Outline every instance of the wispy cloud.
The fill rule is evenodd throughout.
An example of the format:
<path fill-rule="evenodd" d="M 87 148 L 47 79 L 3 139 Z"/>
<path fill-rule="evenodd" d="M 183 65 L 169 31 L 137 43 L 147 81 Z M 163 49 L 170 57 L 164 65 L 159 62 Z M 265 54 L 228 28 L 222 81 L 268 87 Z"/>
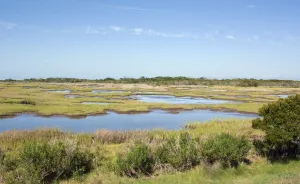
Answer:
<path fill-rule="evenodd" d="M 117 26 L 110 26 L 109 28 L 114 31 L 118 32 L 123 30 L 121 27 Z"/>
<path fill-rule="evenodd" d="M 134 28 L 133 31 L 133 33 L 137 35 L 140 35 L 145 31 L 141 28 Z"/>
<path fill-rule="evenodd" d="M 260 35 L 254 35 L 256 36 L 249 37 L 248 36 L 247 41 L 251 42 L 254 41 L 258 41 L 260 39 Z"/>
<path fill-rule="evenodd" d="M 255 8 L 257 6 L 253 5 L 247 5 L 246 8 Z"/>
<path fill-rule="evenodd" d="M 235 40 L 236 38 L 232 35 L 226 35 L 225 38 L 228 39 Z"/>
<path fill-rule="evenodd" d="M 203 39 L 210 40 L 216 40 L 215 36 L 213 34 L 205 33 L 204 37 L 203 38 Z M 219 34 L 218 31 L 215 31 L 215 34 L 218 35 Z"/>
<path fill-rule="evenodd" d="M 155 9 L 141 8 L 139 7 L 125 6 L 109 5 L 103 5 L 101 6 L 115 9 L 127 10 L 140 11 L 161 11 L 163 10 Z"/>
<path fill-rule="evenodd" d="M 153 36 L 169 38 L 179 38 L 192 39 L 207 40 L 211 41 L 216 40 L 216 36 L 217 36 L 215 32 L 202 34 L 203 35 L 196 35 L 192 33 L 188 32 L 176 33 L 172 33 L 162 32 L 151 29 L 147 29 L 138 27 L 134 28 L 126 28 L 118 26 L 111 26 L 107 27 L 97 28 L 91 26 L 87 26 L 85 30 L 86 35 L 87 34 L 99 34 L 106 35 L 115 32 L 119 33 L 118 32 L 122 31 L 124 33 L 131 34 L 139 36 L 142 35 L 149 36 Z"/>
<path fill-rule="evenodd" d="M 13 29 L 17 27 L 18 25 L 14 23 L 2 21 L 0 21 L 0 28 L 5 29 Z"/>
<path fill-rule="evenodd" d="M 205 37 L 201 37 L 187 32 L 185 33 L 167 33 L 156 31 L 151 29 L 135 28 L 133 30 L 132 28 L 132 33 L 136 35 L 143 35 L 154 36 L 170 38 L 181 38 L 198 39 L 205 39 Z"/>
<path fill-rule="evenodd" d="M 85 33 L 88 34 L 100 34 L 105 35 L 109 33 L 109 32 L 104 29 L 99 28 L 99 29 L 91 27 L 92 26 L 87 26 L 86 30 L 85 28 Z"/>

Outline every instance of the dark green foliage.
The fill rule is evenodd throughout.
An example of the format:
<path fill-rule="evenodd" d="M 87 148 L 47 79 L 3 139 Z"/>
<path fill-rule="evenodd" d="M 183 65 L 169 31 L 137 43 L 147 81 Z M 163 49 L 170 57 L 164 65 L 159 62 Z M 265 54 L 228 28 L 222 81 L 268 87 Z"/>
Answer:
<path fill-rule="evenodd" d="M 285 99 L 281 99 L 277 102 L 266 105 L 260 109 L 259 114 L 262 118 L 254 119 L 252 123 L 253 128 L 260 129 L 266 132 L 265 137 L 263 141 L 255 141 L 254 143 L 256 147 L 261 153 L 265 155 L 270 159 L 293 158 L 300 154 L 300 95 L 296 95 Z"/>
<path fill-rule="evenodd" d="M 0 168 L 2 167 L 5 157 L 5 153 L 0 147 Z M 1 171 L 2 170 L 0 170 L 0 171 Z"/>
<path fill-rule="evenodd" d="M 168 164 L 172 166 L 174 168 L 178 170 L 185 170 L 197 165 L 200 163 L 200 156 L 199 145 L 197 141 L 191 138 L 189 134 L 187 133 L 182 133 L 179 137 L 175 138 L 172 138 L 157 148 L 155 152 L 155 159 L 158 164 Z"/>
<path fill-rule="evenodd" d="M 69 145 L 59 142 L 54 144 L 42 143 L 30 142 L 25 144 L 19 155 L 19 159 L 7 159 L 5 163 L 6 172 L 5 179 L 6 183 L 28 183 L 32 184 L 47 183 L 52 183 L 61 179 L 68 178 L 74 176 L 81 175 L 85 173 L 90 171 L 92 167 L 92 158 L 91 154 L 84 152 L 79 151 L 76 145 Z"/>
<path fill-rule="evenodd" d="M 244 79 L 246 80 L 242 80 L 238 82 L 237 86 L 244 87 L 257 87 L 259 85 L 257 81 L 254 79 Z"/>
<path fill-rule="evenodd" d="M 247 154 L 251 148 L 250 142 L 243 137 L 241 138 L 236 138 L 232 136 L 229 134 L 222 134 L 217 136 L 214 139 L 210 139 L 203 143 L 201 153 L 203 158 L 206 162 L 210 164 L 214 164 L 215 162 L 219 162 L 223 168 L 233 167 L 237 167 L 241 161 L 242 163 L 246 158 Z"/>
<path fill-rule="evenodd" d="M 180 76 L 177 77 L 161 76 L 149 78 L 143 76 L 139 78 L 132 78 L 124 77 L 119 79 L 109 78 L 91 80 L 89 79 L 65 78 L 34 78 L 28 79 L 22 80 L 26 82 L 44 82 L 67 83 L 91 82 L 108 83 L 145 83 L 153 85 L 210 85 L 220 85 L 241 86 L 246 87 L 267 86 L 273 86 L 296 87 L 300 87 L 300 81 L 284 80 L 279 80 L 273 79 L 269 80 L 247 79 L 243 79 L 239 78 L 235 79 L 209 79 L 204 77 L 196 78 L 192 78 Z M 16 81 L 12 79 L 3 81 L 5 82 Z M 18 83 L 23 81 L 18 79 Z"/>
<path fill-rule="evenodd" d="M 36 105 L 36 102 L 32 100 L 26 99 L 25 100 L 21 100 L 19 103 L 19 104 L 30 105 Z"/>
<path fill-rule="evenodd" d="M 116 161 L 116 167 L 115 169 L 116 173 L 122 176 L 134 177 L 138 177 L 142 175 L 150 176 L 153 172 L 153 168 L 155 163 L 152 155 L 150 150 L 147 145 L 143 144 L 139 144 L 132 147 L 130 151 L 124 155 L 119 155 Z"/>

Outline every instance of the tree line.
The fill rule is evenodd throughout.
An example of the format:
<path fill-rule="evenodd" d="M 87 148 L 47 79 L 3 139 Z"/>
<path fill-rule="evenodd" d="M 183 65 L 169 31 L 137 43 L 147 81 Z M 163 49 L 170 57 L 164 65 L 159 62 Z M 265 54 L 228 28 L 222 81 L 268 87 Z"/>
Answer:
<path fill-rule="evenodd" d="M 55 77 L 47 78 L 33 78 L 21 80 L 10 79 L 0 80 L 3 82 L 11 82 L 9 83 L 18 82 L 34 82 L 57 83 L 86 83 L 84 82 L 99 83 L 141 83 L 155 85 L 204 85 L 208 86 L 217 85 L 224 85 L 235 86 L 248 87 L 267 86 L 271 86 L 294 87 L 300 87 L 300 81 L 290 80 L 285 80 L 271 79 L 267 80 L 261 79 L 254 79 L 252 78 L 248 79 L 244 78 L 226 79 L 211 79 L 203 77 L 199 78 L 194 78 L 181 76 L 173 77 L 167 76 L 149 77 L 145 77 L 143 76 L 139 78 L 131 78 L 125 77 L 117 79 L 111 77 L 100 79 L 91 79 L 69 78 L 53 78 Z"/>

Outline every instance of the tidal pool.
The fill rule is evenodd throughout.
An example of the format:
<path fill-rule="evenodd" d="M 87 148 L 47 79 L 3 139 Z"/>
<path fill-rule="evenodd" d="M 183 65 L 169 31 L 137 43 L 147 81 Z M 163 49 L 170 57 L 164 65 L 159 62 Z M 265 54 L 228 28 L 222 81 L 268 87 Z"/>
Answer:
<path fill-rule="evenodd" d="M 243 114 L 235 112 L 226 112 L 203 110 L 184 111 L 174 114 L 161 110 L 154 110 L 149 113 L 139 114 L 118 114 L 113 112 L 109 112 L 105 115 L 95 116 L 90 116 L 80 119 L 73 119 L 66 117 L 40 117 L 30 114 L 25 114 L 10 118 L 0 119 L 0 131 L 5 131 L 14 129 L 23 130 L 29 130 L 39 128 L 58 128 L 64 131 L 79 132 L 94 132 L 98 129 L 119 130 L 140 130 L 163 129 L 173 130 L 180 128 L 188 122 L 203 121 L 225 118 L 255 118 L 259 116 L 251 114 Z"/>
<path fill-rule="evenodd" d="M 45 92 L 59 93 L 69 93 L 72 91 L 70 90 L 66 90 L 68 89 L 64 90 L 48 90 Z"/>
<path fill-rule="evenodd" d="M 91 92 L 96 93 L 122 93 L 126 91 L 118 90 L 94 90 Z"/>
<path fill-rule="evenodd" d="M 286 95 L 283 94 L 279 95 L 274 95 L 280 98 L 287 98 L 291 95 Z"/>
<path fill-rule="evenodd" d="M 166 95 L 133 95 L 129 97 L 132 99 L 134 99 L 142 102 L 155 103 L 159 103 L 178 104 L 213 104 L 232 103 L 237 103 L 235 102 L 224 100 L 210 99 L 195 97 L 196 98 L 190 97 L 178 97 Z"/>
<path fill-rule="evenodd" d="M 99 102 L 82 102 L 82 104 L 89 105 L 107 105 L 111 103 Z"/>
<path fill-rule="evenodd" d="M 82 98 L 82 96 L 78 95 L 65 95 L 65 98 L 72 98 L 70 99 L 77 98 Z"/>
<path fill-rule="evenodd" d="M 24 89 L 29 89 L 36 88 L 40 88 L 37 86 L 23 86 Z"/>

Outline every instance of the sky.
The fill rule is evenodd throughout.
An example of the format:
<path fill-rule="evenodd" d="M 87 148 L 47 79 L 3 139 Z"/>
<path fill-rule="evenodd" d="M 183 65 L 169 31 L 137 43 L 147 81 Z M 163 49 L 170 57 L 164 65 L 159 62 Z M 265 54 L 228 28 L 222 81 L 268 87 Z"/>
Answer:
<path fill-rule="evenodd" d="M 59 77 L 71 77 L 92 79 L 110 77 L 118 78 L 123 77 L 186 76 L 190 77 L 231 78 L 287 79 L 300 80 L 300 0 L 159 0 L 0 0 L 0 79 L 15 78 L 13 79 Z"/>

